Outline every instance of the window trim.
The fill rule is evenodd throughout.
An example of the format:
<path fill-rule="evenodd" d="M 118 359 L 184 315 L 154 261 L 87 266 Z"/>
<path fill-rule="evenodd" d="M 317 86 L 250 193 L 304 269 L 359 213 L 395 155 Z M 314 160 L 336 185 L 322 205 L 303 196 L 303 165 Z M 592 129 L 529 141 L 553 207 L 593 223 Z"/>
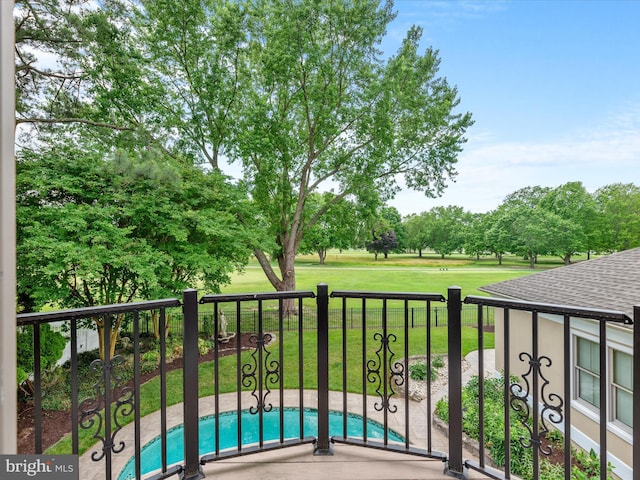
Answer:
<path fill-rule="evenodd" d="M 581 407 L 578 409 L 595 421 L 600 421 L 600 407 L 599 407 L 580 397 L 579 386 L 579 372 L 584 370 L 593 375 L 593 372 L 586 370 L 578 365 L 578 338 L 582 338 L 598 346 L 598 338 L 591 335 L 586 335 L 581 332 L 579 333 L 572 331 L 571 346 L 572 350 L 571 361 L 571 400 L 573 405 Z M 598 382 L 601 382 L 601 373 L 597 373 Z"/>
<path fill-rule="evenodd" d="M 629 443 L 632 443 L 632 428 L 619 420 L 615 419 L 615 415 L 613 376 L 613 352 L 618 351 L 633 356 L 633 349 L 630 343 L 631 339 L 630 333 L 614 326 L 608 325 L 606 330 L 607 380 L 607 410 L 606 414 L 607 430 Z M 598 345 L 599 339 L 599 324 L 595 321 L 571 317 L 571 324 L 571 407 L 595 422 L 600 422 L 600 408 L 596 407 L 587 401 L 579 397 L 577 378 L 578 367 L 577 362 L 577 338 L 581 337 Z"/>
<path fill-rule="evenodd" d="M 578 343 L 581 339 L 585 340 L 594 345 L 598 348 L 597 338 L 596 340 L 579 335 L 573 335 L 573 347 L 575 354 L 572 363 L 571 373 L 572 377 L 573 392 L 572 399 L 579 402 L 587 408 L 593 411 L 597 415 L 600 411 L 600 407 L 595 403 L 591 402 L 585 398 L 580 396 L 580 374 L 584 372 L 586 374 L 598 380 L 598 385 L 600 385 L 600 379 L 603 378 L 599 369 L 597 373 L 591 370 L 578 364 L 579 357 L 578 352 Z M 595 395 L 594 400 L 599 402 L 600 398 L 599 388 Z"/>
<path fill-rule="evenodd" d="M 616 388 L 629 393 L 633 396 L 633 390 L 629 390 L 629 389 L 620 385 L 616 385 L 614 382 L 614 352 L 619 352 L 631 356 L 633 367 L 633 356 L 632 349 L 628 349 L 614 348 L 608 345 L 608 365 L 610 378 L 611 380 L 608 386 L 608 398 L 609 414 L 608 423 L 609 423 L 626 432 L 630 435 L 632 435 L 633 428 L 620 420 L 616 416 L 616 408 L 614 392 Z"/>

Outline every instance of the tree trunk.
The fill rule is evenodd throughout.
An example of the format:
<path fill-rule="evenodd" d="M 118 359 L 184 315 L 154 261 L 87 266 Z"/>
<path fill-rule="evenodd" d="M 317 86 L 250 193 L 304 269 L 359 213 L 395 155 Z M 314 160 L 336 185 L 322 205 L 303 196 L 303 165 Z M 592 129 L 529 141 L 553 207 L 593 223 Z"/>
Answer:
<path fill-rule="evenodd" d="M 318 250 L 319 260 L 319 264 L 324 266 L 327 253 L 327 249 L 321 248 L 323 249 Z"/>
<path fill-rule="evenodd" d="M 278 264 L 283 279 L 278 278 L 267 257 L 263 251 L 256 249 L 254 253 L 264 272 L 272 285 L 277 292 L 288 291 L 294 291 L 296 288 L 294 263 L 295 259 L 295 251 L 281 253 L 277 258 Z M 284 316 L 297 315 L 297 308 L 294 299 L 286 299 L 282 301 L 283 309 Z"/>
<path fill-rule="evenodd" d="M 277 291 L 296 291 L 295 268 L 295 252 L 290 251 L 279 255 L 277 260 L 282 276 L 282 280 L 280 283 L 280 288 L 276 287 Z M 297 307 L 294 299 L 284 299 L 282 302 L 282 307 L 284 316 L 289 317 L 287 316 L 297 315 Z"/>
<path fill-rule="evenodd" d="M 571 254 L 566 254 L 563 258 L 564 265 L 570 265 L 571 263 Z"/>
<path fill-rule="evenodd" d="M 422 250 L 420 247 L 418 250 L 419 256 L 419 258 L 422 258 Z"/>
<path fill-rule="evenodd" d="M 499 254 L 496 254 L 497 259 L 498 257 L 499 265 L 502 265 L 503 258 L 502 254 L 498 253 Z"/>
<path fill-rule="evenodd" d="M 529 259 L 530 269 L 534 269 L 535 267 L 535 256 L 532 252 L 529 256 Z"/>
<path fill-rule="evenodd" d="M 152 310 L 151 313 L 152 321 L 154 332 L 154 336 L 156 339 L 160 339 L 160 316 L 158 310 Z M 165 338 L 168 337 L 170 317 L 170 314 L 165 314 Z"/>
<path fill-rule="evenodd" d="M 110 343 L 109 347 L 108 358 L 105 354 L 104 346 L 105 332 L 103 318 L 98 319 L 94 319 L 96 324 L 98 333 L 99 341 L 99 352 L 101 360 L 105 362 L 114 358 L 115 354 L 115 348 L 119 335 L 119 331 L 121 320 L 124 316 L 119 314 L 118 319 L 112 327 L 110 334 Z M 106 320 L 110 322 L 110 319 Z"/>

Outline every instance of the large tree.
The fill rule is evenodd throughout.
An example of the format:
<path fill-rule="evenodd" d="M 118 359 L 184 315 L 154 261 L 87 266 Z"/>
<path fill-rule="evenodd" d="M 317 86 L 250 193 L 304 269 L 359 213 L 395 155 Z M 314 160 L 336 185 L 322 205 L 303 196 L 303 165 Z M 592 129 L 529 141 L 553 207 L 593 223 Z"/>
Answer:
<path fill-rule="evenodd" d="M 640 246 L 640 187 L 634 184 L 615 183 L 603 187 L 597 190 L 594 195 L 598 210 L 599 220 L 598 249 L 602 252 L 608 252 L 624 250 Z"/>
<path fill-rule="evenodd" d="M 295 289 L 294 257 L 303 234 L 301 220 L 309 194 L 328 185 L 337 186 L 335 202 L 349 194 L 366 201 L 372 191 L 384 198 L 391 197 L 398 187 L 398 179 L 403 177 L 408 187 L 422 190 L 429 196 L 442 192 L 446 178 L 453 175 L 456 156 L 464 140 L 464 132 L 471 122 L 470 115 L 452 113 L 458 103 L 456 90 L 436 76 L 439 60 L 435 51 L 429 49 L 423 54 L 418 53 L 421 29 L 411 28 L 398 53 L 384 62 L 376 48 L 393 16 L 390 4 L 381 5 L 373 1 L 357 2 L 275 2 L 264 9 L 257 29 L 251 35 L 250 63 L 254 69 L 244 105 L 246 114 L 242 115 L 242 133 L 235 158 L 242 161 L 247 179 L 251 182 L 253 196 L 268 218 L 280 251 L 276 254 L 281 276 L 276 275 L 262 250 L 256 247 L 255 253 L 272 284 L 279 290 Z M 319 218 L 332 206 L 328 204 L 315 215 Z"/>
<path fill-rule="evenodd" d="M 318 221 L 311 227 L 306 229 L 299 249 L 299 253 L 317 253 L 319 257 L 319 263 L 323 266 L 329 248 L 347 249 L 357 246 L 358 234 L 363 228 L 363 224 L 358 212 L 356 205 L 346 199 L 339 202 L 332 205 L 331 209 Z M 329 192 L 310 196 L 305 217 L 305 221 L 314 216 L 318 209 L 331 201 L 333 194 Z"/>
<path fill-rule="evenodd" d="M 501 205 L 500 207 L 486 214 L 484 223 L 485 228 L 483 241 L 486 245 L 488 250 L 495 255 L 498 260 L 499 265 L 502 265 L 503 257 L 507 252 L 510 252 L 514 245 L 513 233 L 511 227 L 511 219 L 505 206 Z"/>
<path fill-rule="evenodd" d="M 132 4 L 118 0 L 105 0 L 99 9 L 72 10 L 67 17 L 73 20 L 76 48 L 64 53 L 72 75 L 80 75 L 85 84 L 75 96 L 56 97 L 56 105 L 69 107 L 69 121 L 86 121 L 96 128 L 113 127 L 104 144 L 153 145 L 174 156 L 177 149 L 215 170 L 226 171 L 228 161 L 242 169 L 240 184 L 247 187 L 257 213 L 235 212 L 238 219 L 249 226 L 261 226 L 259 234 L 252 237 L 251 248 L 276 290 L 295 290 L 294 258 L 306 229 L 312 228 L 337 203 L 350 196 L 363 211 L 372 211 L 403 187 L 422 191 L 428 196 L 438 196 L 455 173 L 455 164 L 471 122 L 470 114 L 458 111 L 458 90 L 437 74 L 440 61 L 437 51 L 429 48 L 420 53 L 421 28 L 411 27 L 398 51 L 386 57 L 377 49 L 395 15 L 390 1 L 382 4 L 376 0 L 303 2 L 294 0 L 271 2 L 216 0 L 144 0 Z M 310 194 L 333 189 L 334 196 L 309 216 L 304 216 Z M 42 2 L 55 10 L 58 1 Z M 277 270 L 271 265 L 270 258 L 277 260 Z M 49 115 L 61 122 L 61 115 Z"/>
<path fill-rule="evenodd" d="M 245 264 L 249 252 L 241 246 L 247 243 L 244 233 L 229 210 L 238 203 L 217 172 L 204 173 L 184 165 L 167 162 L 164 156 L 152 151 L 126 155 L 120 151 L 106 159 L 100 151 L 90 154 L 76 146 L 56 142 L 55 148 L 36 151 L 21 150 L 17 167 L 18 287 L 20 298 L 28 300 L 31 308 L 36 309 L 50 303 L 60 307 L 80 307 L 128 302 L 137 299 L 158 298 L 175 295 L 183 289 L 201 283 L 214 292 L 229 281 L 230 272 Z M 111 355 L 123 316 L 112 320 Z M 94 319 L 100 335 L 104 333 L 101 317 Z"/>
<path fill-rule="evenodd" d="M 481 255 L 491 252 L 491 248 L 488 244 L 486 234 L 488 229 L 491 227 L 488 214 L 473 214 L 469 213 L 469 221 L 465 228 L 463 235 L 463 248 L 466 254 L 475 256 L 478 261 Z"/>
<path fill-rule="evenodd" d="M 388 258 L 388 254 L 398 248 L 398 241 L 394 231 L 392 230 L 388 230 L 379 233 L 375 231 L 372 232 L 372 240 L 366 244 L 367 251 L 374 253 L 375 260 L 377 260 L 380 253 L 384 254 L 384 259 Z"/>
<path fill-rule="evenodd" d="M 431 223 L 428 212 L 423 212 L 420 214 L 412 214 L 405 218 L 404 225 L 406 232 L 406 237 L 407 247 L 413 250 L 417 250 L 419 257 L 422 257 L 423 250 L 428 247 L 429 243 L 430 227 Z"/>
<path fill-rule="evenodd" d="M 445 255 L 449 255 L 456 251 L 462 251 L 467 226 L 471 220 L 471 215 L 458 206 L 439 206 L 431 209 L 431 222 L 429 240 L 429 246 L 444 259 Z"/>
<path fill-rule="evenodd" d="M 440 59 L 432 48 L 419 53 L 420 28 L 411 28 L 397 53 L 385 59 L 377 48 L 394 16 L 391 4 L 371 0 L 302 2 L 294 1 L 262 2 L 188 0 L 184 2 L 143 2 L 136 22 L 148 60 L 148 71 L 166 90 L 158 117 L 179 131 L 181 139 L 214 168 L 224 169 L 222 157 L 243 167 L 242 183 L 246 184 L 277 249 L 254 242 L 254 253 L 276 290 L 295 290 L 295 256 L 307 228 L 312 228 L 334 204 L 349 196 L 371 209 L 394 194 L 403 182 L 408 187 L 423 191 L 428 196 L 440 195 L 449 177 L 454 177 L 456 158 L 465 140 L 465 131 L 472 124 L 470 114 L 456 112 L 459 101 L 456 88 L 437 75 Z M 334 195 L 305 222 L 305 211 L 311 193 L 333 188 Z M 277 261 L 278 273 L 270 263 L 269 253 Z"/>
<path fill-rule="evenodd" d="M 580 252 L 589 251 L 594 248 L 594 243 L 596 215 L 596 205 L 594 199 L 586 190 L 581 182 L 570 182 L 549 191 L 540 203 L 542 207 L 554 213 L 567 222 L 561 236 L 558 238 L 553 252 L 562 258 L 565 265 L 569 264 L 573 255 Z"/>
<path fill-rule="evenodd" d="M 396 237 L 398 244 L 395 251 L 399 253 L 404 252 L 407 247 L 406 239 L 407 235 L 406 227 L 402 220 L 402 216 L 396 208 L 391 206 L 386 206 L 379 209 L 378 214 L 381 218 L 389 227 L 389 229 L 393 231 Z"/>
<path fill-rule="evenodd" d="M 141 78 L 140 59 L 130 48 L 128 30 L 121 28 L 128 10 L 116 0 L 104 0 L 97 9 L 95 3 L 84 0 L 15 0 L 14 16 L 15 28 L 16 121 L 22 142 L 30 145 L 40 131 L 59 130 L 61 126 L 84 125 L 92 127 L 95 135 L 107 132 L 108 137 L 115 133 L 131 137 L 143 132 L 147 142 L 152 136 L 138 117 L 141 108 L 132 108 L 136 102 L 130 101 L 127 109 L 116 101 L 120 95 L 99 96 L 100 91 L 126 91 L 126 98 L 140 102 L 148 97 L 153 87 Z"/>

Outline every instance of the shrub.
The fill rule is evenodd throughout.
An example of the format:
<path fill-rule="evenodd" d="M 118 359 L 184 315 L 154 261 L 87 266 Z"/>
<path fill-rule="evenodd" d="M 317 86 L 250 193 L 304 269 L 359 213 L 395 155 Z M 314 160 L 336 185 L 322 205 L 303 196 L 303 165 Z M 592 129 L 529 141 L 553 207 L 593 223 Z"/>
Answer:
<path fill-rule="evenodd" d="M 182 358 L 183 356 L 183 345 L 175 345 L 174 347 L 173 345 L 172 353 L 174 358 Z"/>
<path fill-rule="evenodd" d="M 33 330 L 35 327 L 24 327 L 20 328 L 17 334 L 17 374 L 18 385 L 26 394 L 31 394 L 33 390 L 28 377 L 34 372 L 34 355 L 33 351 L 34 347 Z M 39 354 L 41 365 L 43 371 L 51 369 L 61 357 L 66 345 L 66 339 L 60 332 L 52 330 L 51 326 L 47 323 L 40 325 L 40 350 Z"/>
<path fill-rule="evenodd" d="M 160 353 L 154 350 L 150 350 L 142 354 L 141 359 L 141 369 L 142 373 L 147 373 L 152 372 L 159 367 L 160 357 Z"/>
<path fill-rule="evenodd" d="M 427 369 L 426 362 L 417 362 L 410 365 L 409 368 L 410 378 L 414 380 L 421 381 L 425 380 L 427 376 Z"/>
<path fill-rule="evenodd" d="M 505 453 L 506 449 L 504 431 L 504 378 L 488 378 L 484 380 L 484 401 L 483 405 L 485 444 L 494 463 L 500 467 L 504 467 L 506 458 Z M 531 437 L 529 430 L 522 422 L 528 421 L 523 412 L 510 410 L 510 435 L 511 473 L 525 479 L 531 478 L 533 462 L 533 450 L 522 445 Z M 478 439 L 480 422 L 479 413 L 479 377 L 473 376 L 462 391 L 463 423 L 463 431 L 472 438 Z M 577 463 L 571 468 L 571 478 L 579 480 L 593 480 L 599 477 L 599 457 L 593 450 L 588 453 L 580 451 L 572 453 Z M 564 466 L 551 464 L 547 459 L 542 458 L 540 463 L 541 477 L 547 480 L 564 480 Z M 444 398 L 436 403 L 435 414 L 444 421 L 448 423 L 448 402 Z M 555 445 L 563 445 L 562 433 L 555 429 L 547 433 L 547 439 Z M 517 377 L 511 377 L 510 384 L 517 382 Z M 613 469 L 609 463 L 609 473 Z"/>
<path fill-rule="evenodd" d="M 563 434 L 559 430 L 552 428 L 545 435 L 546 439 L 553 445 L 555 446 L 562 447 L 563 445 Z"/>
<path fill-rule="evenodd" d="M 214 335 L 214 327 L 213 314 L 205 314 L 203 320 L 201 334 L 208 338 L 212 338 Z"/>
<path fill-rule="evenodd" d="M 598 480 L 600 477 L 600 458 L 592 448 L 588 453 L 582 450 L 574 450 L 572 454 L 576 461 L 576 465 L 573 466 L 572 471 L 572 478 L 579 480 Z M 607 468 L 608 473 L 611 473 L 613 468 L 610 462 Z M 607 477 L 609 479 L 613 478 L 608 474 Z"/>
<path fill-rule="evenodd" d="M 444 367 L 445 363 L 443 357 L 439 355 L 436 355 L 432 360 L 431 364 L 433 368 L 438 369 Z"/>
<path fill-rule="evenodd" d="M 436 402 L 436 406 L 435 411 L 436 415 L 445 422 L 448 423 L 449 419 L 448 403 L 446 399 L 442 398 Z"/>
<path fill-rule="evenodd" d="M 444 361 L 442 357 L 438 355 L 433 358 L 431 362 L 431 367 L 429 370 L 425 361 L 420 361 L 412 363 L 409 367 L 409 375 L 412 380 L 422 381 L 426 380 L 428 373 L 432 382 L 434 380 L 437 378 L 437 369 L 444 367 Z"/>
<path fill-rule="evenodd" d="M 201 338 L 198 338 L 198 350 L 200 355 L 203 356 L 210 352 L 211 346 L 211 342 Z"/>

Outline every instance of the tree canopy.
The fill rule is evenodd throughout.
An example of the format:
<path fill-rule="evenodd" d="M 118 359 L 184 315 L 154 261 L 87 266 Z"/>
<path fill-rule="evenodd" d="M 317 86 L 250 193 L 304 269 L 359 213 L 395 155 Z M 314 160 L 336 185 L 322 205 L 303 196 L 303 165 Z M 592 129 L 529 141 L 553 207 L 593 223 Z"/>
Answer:
<path fill-rule="evenodd" d="M 207 173 L 184 164 L 170 162 L 162 155 L 152 150 L 139 153 L 119 151 L 109 156 L 96 147 L 93 154 L 77 145 L 56 141 L 53 148 L 19 151 L 17 169 L 17 211 L 18 297 L 23 308 L 37 309 L 49 303 L 64 308 L 122 303 L 134 300 L 175 296 L 183 289 L 203 285 L 210 291 L 219 291 L 221 285 L 229 282 L 229 274 L 246 264 L 249 254 L 246 231 L 236 220 L 237 190 L 227 188 L 224 179 L 216 172 Z M 113 348 L 122 317 L 113 321 Z M 94 320 L 102 334 L 102 317 Z"/>
<path fill-rule="evenodd" d="M 406 217 L 404 221 L 408 234 L 408 247 L 419 251 L 419 255 L 428 248 L 445 256 L 455 251 L 477 256 L 489 253 L 493 254 L 501 261 L 505 252 L 525 256 L 533 269 L 538 255 L 556 255 L 568 265 L 575 254 L 606 253 L 640 246 L 640 188 L 632 184 L 614 184 L 605 186 L 590 194 L 580 182 L 569 182 L 554 188 L 536 186 L 522 188 L 507 195 L 502 203 L 493 211 L 473 215 L 458 207 L 435 207 L 428 211 Z"/>
<path fill-rule="evenodd" d="M 349 197 L 362 210 L 374 211 L 402 187 L 414 188 L 430 196 L 439 196 L 454 174 L 457 157 L 463 146 L 472 115 L 459 110 L 458 90 L 437 74 L 440 61 L 437 51 L 429 47 L 420 52 L 421 28 L 410 27 L 398 51 L 387 56 L 378 48 L 394 15 L 392 3 L 374 0 L 301 2 L 295 1 L 264 2 L 217 0 L 144 0 L 136 3 L 106 0 L 99 9 L 77 6 L 63 9 L 57 1 L 43 1 L 39 12 L 26 1 L 18 8 L 23 15 L 15 20 L 24 33 L 18 45 L 26 52 L 30 41 L 29 32 L 63 20 L 50 34 L 62 40 L 60 49 L 50 41 L 51 51 L 60 57 L 62 70 L 46 77 L 66 88 L 30 90 L 28 80 L 19 92 L 24 106 L 20 121 L 69 122 L 74 120 L 99 129 L 111 128 L 104 145 L 151 145 L 174 157 L 179 153 L 222 173 L 241 170 L 238 186 L 247 190 L 254 207 L 237 216 L 247 226 L 262 227 L 249 244 L 275 289 L 295 289 L 294 259 L 307 229 L 312 229 L 334 205 Z M 334 195 L 308 215 L 310 195 L 330 190 Z M 42 96 L 57 107 L 38 113 L 39 101 L 29 105 L 28 99 Z M 273 269 L 268 256 L 276 258 L 279 274 Z M 66 75 L 72 75 L 77 89 L 70 88 Z M 36 65 L 28 59 L 21 64 Z"/>

